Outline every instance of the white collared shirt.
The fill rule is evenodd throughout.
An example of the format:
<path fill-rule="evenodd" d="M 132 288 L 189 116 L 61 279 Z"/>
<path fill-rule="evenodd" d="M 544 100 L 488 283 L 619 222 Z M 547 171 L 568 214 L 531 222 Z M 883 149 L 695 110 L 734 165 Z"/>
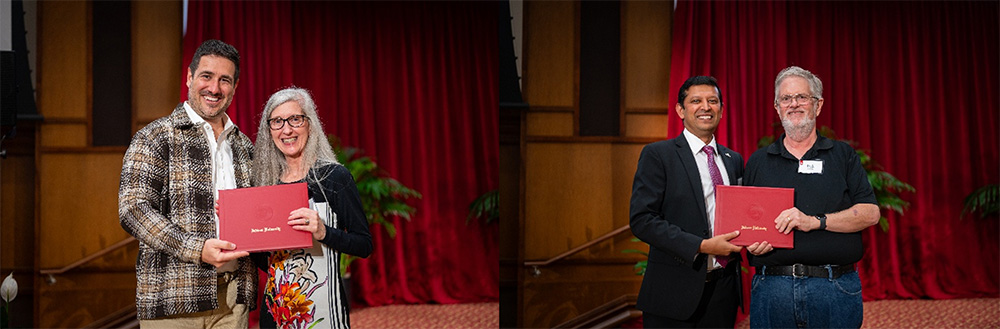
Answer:
<path fill-rule="evenodd" d="M 683 134 L 690 147 L 696 161 L 703 191 L 708 221 L 709 235 L 714 237 L 715 203 L 715 191 L 709 170 L 707 154 L 702 149 L 706 145 L 711 145 L 715 152 L 714 159 L 719 170 L 725 185 L 731 185 L 726 168 L 721 158 L 726 155 L 719 151 L 714 135 L 708 144 L 705 143 L 699 138 L 685 128 Z M 709 263 L 708 268 L 712 269 L 722 266 L 715 259 L 714 255 L 709 255 Z"/>
<path fill-rule="evenodd" d="M 232 149 L 226 137 L 230 131 L 236 128 L 228 116 L 224 114 L 224 130 L 216 140 L 212 126 L 193 110 L 193 109 L 186 100 L 183 105 L 188 116 L 197 129 L 201 129 L 204 132 L 209 143 L 211 153 L 212 177 L 214 185 L 213 195 L 216 202 L 218 199 L 218 190 L 236 189 Z M 218 272 L 228 272 L 236 269 L 236 261 L 234 260 L 217 269 Z M 216 232 L 219 232 L 219 222 L 218 215 L 216 213 L 214 217 L 216 228 Z"/>

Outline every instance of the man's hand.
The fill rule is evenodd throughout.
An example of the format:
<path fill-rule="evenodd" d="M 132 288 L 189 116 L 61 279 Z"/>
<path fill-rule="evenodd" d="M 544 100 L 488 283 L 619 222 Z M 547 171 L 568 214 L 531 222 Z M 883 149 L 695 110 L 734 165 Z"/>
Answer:
<path fill-rule="evenodd" d="M 237 259 L 241 257 L 249 256 L 249 253 L 245 251 L 236 252 L 231 250 L 236 249 L 236 245 L 228 241 L 213 238 L 213 239 L 206 239 L 202 252 L 202 261 L 218 268 L 230 261 Z"/>
<path fill-rule="evenodd" d="M 698 251 L 700 253 L 723 256 L 728 255 L 731 253 L 740 251 L 741 247 L 728 242 L 736 237 L 741 233 L 738 231 L 731 232 L 708 239 L 702 240 L 701 244 Z"/>
<path fill-rule="evenodd" d="M 783 234 L 789 234 L 794 228 L 804 232 L 808 232 L 819 228 L 819 222 L 815 217 L 806 215 L 795 207 L 782 211 L 774 220 L 776 229 Z"/>
<path fill-rule="evenodd" d="M 756 242 L 747 247 L 748 252 L 754 255 L 761 255 L 769 252 L 775 249 L 766 241 L 761 242 Z"/>

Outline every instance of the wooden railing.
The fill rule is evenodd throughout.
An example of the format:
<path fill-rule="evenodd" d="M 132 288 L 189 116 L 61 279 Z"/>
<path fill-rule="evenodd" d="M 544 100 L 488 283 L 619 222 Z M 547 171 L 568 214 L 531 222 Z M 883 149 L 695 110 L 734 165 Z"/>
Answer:
<path fill-rule="evenodd" d="M 547 266 L 555 262 L 566 258 L 581 251 L 591 247 L 599 243 L 612 238 L 626 231 L 629 231 L 629 225 L 625 225 L 601 236 L 553 257 L 543 261 L 526 261 L 523 265 L 532 267 L 532 275 L 537 277 L 541 273 L 538 267 Z"/>
<path fill-rule="evenodd" d="M 82 328 L 139 328 L 139 322 L 137 318 L 137 310 L 134 304 L 108 315 Z"/>
<path fill-rule="evenodd" d="M 619 297 L 556 326 L 553 328 L 615 328 L 627 321 L 640 317 L 642 312 L 635 308 L 637 295 L 633 294 L 627 294 Z M 629 225 L 624 225 L 601 236 L 543 261 L 525 261 L 523 266 L 532 268 L 532 275 L 536 277 L 541 274 L 540 267 L 547 266 L 564 259 L 597 244 L 613 238 L 629 230 Z"/>
<path fill-rule="evenodd" d="M 553 328 L 616 328 L 625 322 L 640 317 L 642 313 L 636 308 L 637 294 L 627 294 L 619 297 L 592 310 L 579 315 Z"/>
<path fill-rule="evenodd" d="M 40 274 L 47 275 L 46 282 L 51 285 L 56 282 L 54 275 L 62 274 L 105 255 L 116 250 L 129 245 L 137 240 L 133 237 L 130 237 L 103 249 L 85 257 L 64 267 L 56 269 L 43 269 L 39 271 Z"/>
<path fill-rule="evenodd" d="M 122 248 L 129 246 L 137 241 L 134 237 L 129 237 L 125 239 L 84 257 L 79 260 L 60 268 L 52 268 L 39 270 L 39 274 L 46 276 L 45 280 L 50 286 L 56 283 L 55 275 L 59 275 L 75 269 L 96 259 Z M 136 306 L 133 304 L 95 321 L 85 326 L 84 328 L 139 328 Z"/>

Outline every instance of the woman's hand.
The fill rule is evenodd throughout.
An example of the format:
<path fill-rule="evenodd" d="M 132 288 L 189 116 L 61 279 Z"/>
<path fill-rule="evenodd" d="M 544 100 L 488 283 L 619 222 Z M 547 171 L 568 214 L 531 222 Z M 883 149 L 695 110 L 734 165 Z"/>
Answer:
<path fill-rule="evenodd" d="M 300 208 L 291 212 L 287 224 L 291 225 L 293 229 L 303 231 L 311 232 L 315 240 L 322 240 L 326 234 L 326 227 L 318 215 L 318 212 L 309 208 Z"/>

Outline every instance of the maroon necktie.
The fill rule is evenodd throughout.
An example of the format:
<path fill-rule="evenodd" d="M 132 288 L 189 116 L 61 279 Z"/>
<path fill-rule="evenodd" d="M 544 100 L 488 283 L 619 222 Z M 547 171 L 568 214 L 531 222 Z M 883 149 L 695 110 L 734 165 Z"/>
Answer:
<path fill-rule="evenodd" d="M 723 179 L 722 179 L 720 171 L 714 159 L 714 149 L 710 145 L 706 145 L 703 149 L 707 156 L 708 161 L 708 165 L 709 171 L 713 185 L 713 193 L 715 189 L 714 185 L 724 185 Z"/>
<path fill-rule="evenodd" d="M 720 171 L 715 161 L 714 156 L 715 151 L 713 147 L 709 145 L 705 145 L 703 149 L 707 156 L 709 172 L 712 180 L 713 186 L 713 193 L 715 190 L 715 185 L 724 185 L 723 179 L 722 179 Z M 724 267 L 727 265 L 729 256 L 716 256 L 716 261 Z"/>

